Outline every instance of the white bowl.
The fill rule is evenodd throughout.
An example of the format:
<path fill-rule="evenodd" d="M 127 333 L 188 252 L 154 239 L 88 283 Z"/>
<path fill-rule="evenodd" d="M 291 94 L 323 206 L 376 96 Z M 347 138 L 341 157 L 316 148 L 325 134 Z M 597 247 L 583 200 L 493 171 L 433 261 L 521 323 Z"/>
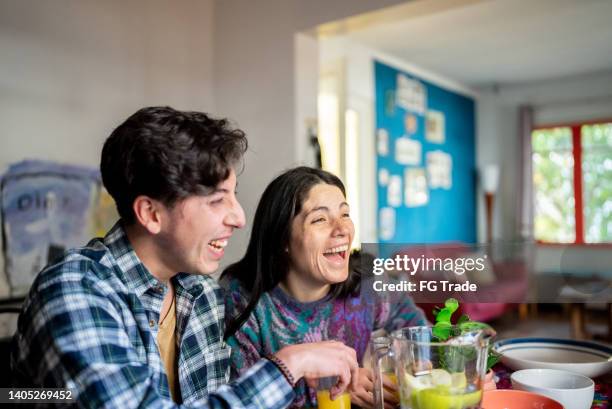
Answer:
<path fill-rule="evenodd" d="M 579 374 L 561 370 L 551 369 L 527 369 L 514 372 L 511 376 L 511 381 L 514 389 L 537 393 L 548 397 L 557 401 L 563 405 L 565 409 L 589 409 L 592 405 L 594 394 L 594 384 L 593 380 L 585 376 Z"/>
<path fill-rule="evenodd" d="M 594 378 L 606 373 L 612 371 L 612 347 L 607 345 L 593 342 L 562 339 L 542 338 L 517 338 L 499 341 L 494 344 L 494 349 L 502 355 L 502 363 L 514 370 L 531 369 L 552 369 L 565 370 L 581 374 L 590 378 Z"/>

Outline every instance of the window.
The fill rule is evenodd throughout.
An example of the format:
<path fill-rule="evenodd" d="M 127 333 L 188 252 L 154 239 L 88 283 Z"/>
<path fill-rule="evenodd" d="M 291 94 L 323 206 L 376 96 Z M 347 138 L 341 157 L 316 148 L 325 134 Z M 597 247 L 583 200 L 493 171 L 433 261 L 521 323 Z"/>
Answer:
<path fill-rule="evenodd" d="M 532 136 L 533 183 L 535 204 L 534 225 L 534 233 L 536 240 L 549 243 L 612 243 L 612 122 L 603 123 L 579 124 L 542 128 L 533 131 Z"/>

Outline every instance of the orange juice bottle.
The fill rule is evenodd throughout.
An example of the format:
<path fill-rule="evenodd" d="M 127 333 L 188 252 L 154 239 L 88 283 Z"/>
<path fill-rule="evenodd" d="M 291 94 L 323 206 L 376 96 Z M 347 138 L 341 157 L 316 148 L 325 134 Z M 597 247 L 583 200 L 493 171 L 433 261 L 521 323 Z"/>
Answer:
<path fill-rule="evenodd" d="M 317 397 L 318 409 L 350 409 L 351 407 L 350 397 L 349 393 L 345 392 L 334 399 L 336 400 L 331 400 L 330 393 L 328 389 L 317 391 Z"/>

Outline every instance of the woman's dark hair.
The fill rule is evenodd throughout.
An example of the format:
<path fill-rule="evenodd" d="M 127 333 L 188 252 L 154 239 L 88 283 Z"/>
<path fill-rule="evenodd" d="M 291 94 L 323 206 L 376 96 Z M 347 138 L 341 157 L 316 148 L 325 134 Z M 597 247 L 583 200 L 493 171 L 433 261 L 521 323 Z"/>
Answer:
<path fill-rule="evenodd" d="M 285 250 L 289 245 L 292 221 L 300 212 L 312 188 L 321 183 L 336 186 L 346 195 L 344 186 L 340 179 L 331 173 L 318 169 L 306 167 L 298 167 L 287 171 L 276 178 L 267 186 L 259 202 L 254 218 L 249 243 L 245 254 L 242 259 L 226 268 L 222 275 L 222 279 L 237 279 L 243 288 L 249 292 L 247 307 L 229 320 L 225 334 L 226 339 L 233 335 L 245 322 L 255 307 L 262 294 L 275 288 L 287 275 L 289 268 L 289 255 Z M 350 271 L 349 277 L 346 281 L 331 285 L 331 297 L 345 297 L 358 290 L 360 278 L 358 272 Z"/>
<path fill-rule="evenodd" d="M 103 146 L 100 166 L 103 184 L 115 201 L 119 215 L 126 224 L 132 224 L 135 219 L 132 207 L 134 199 L 140 195 L 145 195 L 158 200 L 171 207 L 179 201 L 193 194 L 207 194 L 228 177 L 232 168 L 238 164 L 247 148 L 247 142 L 244 132 L 231 126 L 226 119 L 214 119 L 201 112 L 179 111 L 169 107 L 148 107 L 139 110 L 114 130 Z"/>

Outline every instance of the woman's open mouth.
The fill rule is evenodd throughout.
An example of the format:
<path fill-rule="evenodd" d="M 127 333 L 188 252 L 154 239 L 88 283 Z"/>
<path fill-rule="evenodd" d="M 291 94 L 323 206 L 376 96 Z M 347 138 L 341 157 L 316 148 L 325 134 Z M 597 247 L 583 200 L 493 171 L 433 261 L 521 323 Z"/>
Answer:
<path fill-rule="evenodd" d="M 338 246 L 328 249 L 323 252 L 324 257 L 331 261 L 335 263 L 340 263 L 345 261 L 348 255 L 349 246 L 346 244 L 344 245 Z"/>

